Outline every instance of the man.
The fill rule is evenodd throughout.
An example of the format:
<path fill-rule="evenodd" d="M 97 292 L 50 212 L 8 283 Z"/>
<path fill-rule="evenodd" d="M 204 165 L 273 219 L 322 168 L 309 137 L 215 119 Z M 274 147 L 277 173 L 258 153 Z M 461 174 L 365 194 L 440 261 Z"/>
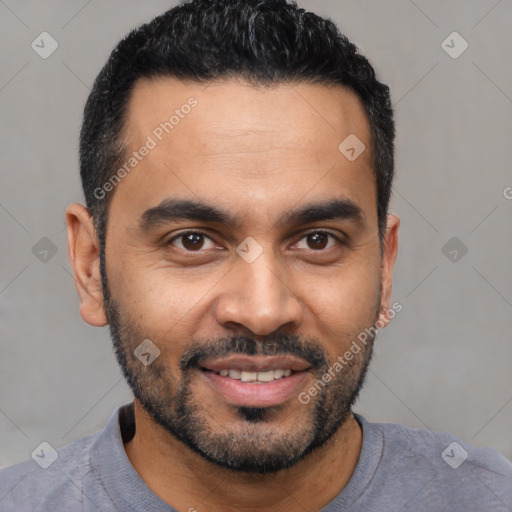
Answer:
<path fill-rule="evenodd" d="M 512 510 L 512 464 L 493 449 L 471 447 L 451 435 L 397 425 L 371 423 L 351 411 L 370 363 L 375 335 L 402 307 L 390 299 L 400 219 L 387 213 L 393 174 L 394 123 L 387 86 L 377 81 L 369 63 L 332 23 L 280 0 L 194 0 L 176 7 L 130 34 L 118 44 L 97 79 L 86 105 L 80 143 L 81 174 L 87 207 L 73 203 L 66 212 L 70 255 L 85 322 L 97 326 L 109 325 L 117 359 L 135 400 L 114 412 L 103 432 L 81 439 L 59 450 L 56 459 L 44 469 L 30 460 L 0 472 L 0 508 L 4 511 L 287 511 Z"/>

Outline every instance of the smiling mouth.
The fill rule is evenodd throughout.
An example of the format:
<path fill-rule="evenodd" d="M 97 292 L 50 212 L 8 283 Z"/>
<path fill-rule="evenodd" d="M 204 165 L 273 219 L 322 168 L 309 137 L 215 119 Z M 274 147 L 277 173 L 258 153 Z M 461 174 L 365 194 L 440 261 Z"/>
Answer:
<path fill-rule="evenodd" d="M 234 369 L 222 369 L 218 371 L 210 370 L 206 368 L 202 368 L 203 371 L 215 373 L 223 377 L 227 377 L 234 380 L 238 380 L 244 382 L 258 382 L 265 383 L 270 382 L 288 377 L 293 373 L 291 369 L 281 369 L 258 371 L 250 371 Z"/>
<path fill-rule="evenodd" d="M 289 400 L 299 392 L 306 382 L 311 366 L 307 361 L 290 355 L 278 356 L 250 356 L 242 354 L 232 354 L 227 356 L 204 361 L 200 366 L 201 374 L 204 378 L 206 383 L 224 400 L 233 405 L 255 407 L 267 407 L 279 405 Z"/>

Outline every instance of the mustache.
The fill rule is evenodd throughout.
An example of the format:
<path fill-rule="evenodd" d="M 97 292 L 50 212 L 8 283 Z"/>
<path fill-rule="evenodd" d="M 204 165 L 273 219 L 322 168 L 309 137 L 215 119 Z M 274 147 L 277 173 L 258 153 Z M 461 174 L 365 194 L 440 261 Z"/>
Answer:
<path fill-rule="evenodd" d="M 212 340 L 193 342 L 185 351 L 180 359 L 180 369 L 184 371 L 194 368 L 199 368 L 202 362 L 210 358 L 221 357 L 233 354 L 258 355 L 292 355 L 304 359 L 316 370 L 325 370 L 328 366 L 327 357 L 320 343 L 312 340 L 302 341 L 299 337 L 290 335 L 269 336 L 259 342 L 253 338 L 245 336 L 237 336 Z"/>

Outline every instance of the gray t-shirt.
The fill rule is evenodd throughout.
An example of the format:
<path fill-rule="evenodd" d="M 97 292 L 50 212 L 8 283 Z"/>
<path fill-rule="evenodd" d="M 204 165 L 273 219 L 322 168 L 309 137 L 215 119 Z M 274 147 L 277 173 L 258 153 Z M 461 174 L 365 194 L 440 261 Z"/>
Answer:
<path fill-rule="evenodd" d="M 356 419 L 363 429 L 363 441 L 359 461 L 349 483 L 333 501 L 323 508 L 320 512 L 398 512 L 402 511 L 497 512 L 512 512 L 512 464 L 498 452 L 489 448 L 474 448 L 448 434 L 422 429 L 413 429 L 392 423 L 372 423 L 356 413 Z M 33 458 L 0 471 L 0 512 L 96 512 L 100 511 L 143 512 L 177 512 L 152 492 L 135 470 L 127 457 L 123 443 L 135 434 L 133 402 L 114 411 L 103 431 L 80 439 L 54 452 L 46 444 L 33 454 Z M 209 512 L 203 507 L 196 508 L 192 502 L 189 510 L 197 508 L 197 512 Z"/>

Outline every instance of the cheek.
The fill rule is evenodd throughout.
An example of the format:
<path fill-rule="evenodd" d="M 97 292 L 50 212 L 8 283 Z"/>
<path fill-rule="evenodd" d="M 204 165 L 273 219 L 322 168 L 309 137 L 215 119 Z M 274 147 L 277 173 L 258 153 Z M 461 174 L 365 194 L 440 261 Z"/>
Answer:
<path fill-rule="evenodd" d="M 366 269 L 363 273 L 351 275 L 340 283 L 341 288 L 340 295 L 340 304 L 347 317 L 355 320 L 364 321 L 367 319 L 369 314 L 373 317 L 375 311 L 378 307 L 380 281 L 378 273 L 374 272 L 370 269 Z"/>
<path fill-rule="evenodd" d="M 121 305 L 126 318 L 143 330 L 146 337 L 152 340 L 159 346 L 176 353 L 183 351 L 198 325 L 198 319 L 208 314 L 209 294 L 219 280 L 225 272 L 204 272 L 200 275 L 180 274 L 175 269 L 141 265 L 141 261 L 134 257 L 123 262 L 119 261 L 117 269 L 113 271 L 111 290 L 114 299 Z"/>
<path fill-rule="evenodd" d="M 353 258 L 337 268 L 331 269 L 329 273 L 319 279 L 318 276 L 314 279 L 315 283 L 311 289 L 316 291 L 312 296 L 323 302 L 338 311 L 342 310 L 350 316 L 355 318 L 358 312 L 363 311 L 369 307 L 373 309 L 380 286 L 380 262 L 372 254 Z"/>
<path fill-rule="evenodd" d="M 340 268 L 338 272 L 333 272 L 331 276 L 320 279 L 316 279 L 304 287 L 304 301 L 307 309 L 311 315 L 311 321 L 319 335 L 333 344 L 337 353 L 340 349 L 340 345 L 350 344 L 351 340 L 366 328 L 373 325 L 377 318 L 379 305 L 380 274 L 378 270 L 378 265 L 351 265 L 350 267 Z"/>

